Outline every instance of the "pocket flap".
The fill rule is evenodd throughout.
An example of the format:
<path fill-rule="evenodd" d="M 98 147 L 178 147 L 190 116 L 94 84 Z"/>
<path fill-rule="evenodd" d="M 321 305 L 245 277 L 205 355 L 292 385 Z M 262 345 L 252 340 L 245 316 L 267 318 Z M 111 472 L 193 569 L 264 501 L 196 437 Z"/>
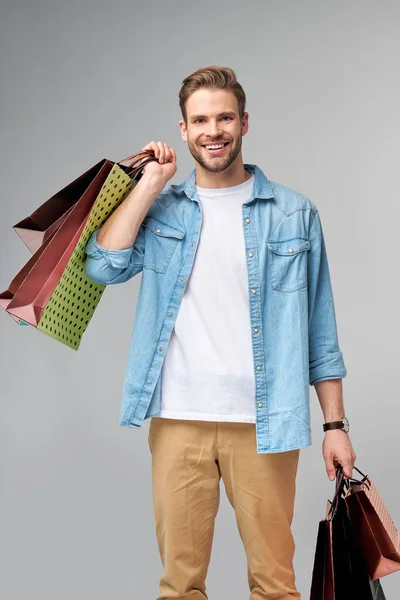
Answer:
<path fill-rule="evenodd" d="M 181 239 L 185 236 L 185 232 L 177 229 L 176 228 L 166 224 L 153 217 L 147 217 L 143 220 L 142 225 L 151 229 L 153 233 L 162 237 L 171 237 Z"/>
<path fill-rule="evenodd" d="M 304 238 L 297 237 L 286 240 L 271 240 L 267 242 L 269 250 L 279 255 L 286 256 L 291 256 L 303 251 L 306 251 L 310 249 L 310 243 L 308 239 Z"/>

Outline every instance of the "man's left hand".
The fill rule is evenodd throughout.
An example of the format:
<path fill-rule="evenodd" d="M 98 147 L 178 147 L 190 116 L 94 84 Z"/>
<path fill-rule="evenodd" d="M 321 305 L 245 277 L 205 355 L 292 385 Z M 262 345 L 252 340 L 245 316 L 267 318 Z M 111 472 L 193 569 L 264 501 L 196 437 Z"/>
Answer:
<path fill-rule="evenodd" d="M 338 429 L 333 430 L 328 430 L 325 434 L 322 448 L 326 467 L 327 474 L 330 480 L 334 480 L 336 476 L 336 466 L 338 462 L 340 463 L 346 476 L 348 477 L 352 477 L 356 456 L 351 443 L 349 435 L 345 431 Z"/>

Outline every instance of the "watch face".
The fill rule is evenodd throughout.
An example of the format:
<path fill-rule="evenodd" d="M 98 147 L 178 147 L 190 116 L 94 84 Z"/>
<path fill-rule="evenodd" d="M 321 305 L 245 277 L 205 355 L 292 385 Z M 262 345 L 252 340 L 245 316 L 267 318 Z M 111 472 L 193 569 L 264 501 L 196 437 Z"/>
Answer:
<path fill-rule="evenodd" d="M 343 417 L 342 421 L 344 425 L 344 431 L 347 433 L 349 430 L 349 422 L 347 418 L 345 417 Z"/>

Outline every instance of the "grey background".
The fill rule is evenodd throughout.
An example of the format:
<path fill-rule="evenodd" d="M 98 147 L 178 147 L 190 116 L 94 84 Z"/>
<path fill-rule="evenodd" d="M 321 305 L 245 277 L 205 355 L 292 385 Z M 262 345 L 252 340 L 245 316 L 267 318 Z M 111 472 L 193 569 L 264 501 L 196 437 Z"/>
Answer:
<path fill-rule="evenodd" d="M 110 2 L 89 0 L 12 0 L 1 4 L 1 153 L 0 288 L 4 290 L 30 254 L 11 227 L 66 184 L 103 157 L 120 160 L 153 140 L 164 140 L 178 151 L 178 171 L 171 183 L 185 179 L 194 164 L 177 126 L 180 116 L 177 96 L 183 78 L 199 67 L 214 64 L 233 67 L 247 94 L 250 130 L 243 141 L 244 161 L 258 164 L 269 178 L 306 194 L 319 207 L 327 243 L 341 345 L 349 375 L 344 381 L 344 398 L 359 469 L 369 472 L 378 486 L 395 521 L 400 527 L 398 445 L 399 286 L 398 281 L 399 202 L 398 193 L 400 10 L 397 2 L 233 1 Z M 148 420 L 139 431 L 118 426 L 122 388 L 141 275 L 124 284 L 108 287 L 77 353 L 31 327 L 18 327 L 7 314 L 0 315 L 1 449 L 1 563 L 0 594 L 9 600 L 28 597 L 43 600 L 156 598 L 162 568 L 156 544 L 152 505 L 150 458 L 147 442 Z M 322 415 L 315 392 L 311 387 L 313 446 L 301 451 L 294 522 L 296 580 L 304 599 L 308 598 L 318 523 L 334 485 L 328 481 L 321 453 Z M 207 583 L 210 600 L 240 600 L 248 597 L 245 557 L 233 513 L 221 482 L 222 495 Z M 398 598 L 399 572 L 383 580 L 388 599 Z"/>

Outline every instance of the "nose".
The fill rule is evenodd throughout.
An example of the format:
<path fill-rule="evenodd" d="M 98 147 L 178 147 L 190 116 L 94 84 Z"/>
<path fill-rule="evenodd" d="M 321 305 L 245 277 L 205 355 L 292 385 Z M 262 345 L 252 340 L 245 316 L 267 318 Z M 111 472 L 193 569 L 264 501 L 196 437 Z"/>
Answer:
<path fill-rule="evenodd" d="M 221 129 L 217 120 L 215 119 L 210 119 L 209 123 L 208 134 L 209 136 L 213 138 L 217 138 L 220 134 L 221 133 Z"/>

